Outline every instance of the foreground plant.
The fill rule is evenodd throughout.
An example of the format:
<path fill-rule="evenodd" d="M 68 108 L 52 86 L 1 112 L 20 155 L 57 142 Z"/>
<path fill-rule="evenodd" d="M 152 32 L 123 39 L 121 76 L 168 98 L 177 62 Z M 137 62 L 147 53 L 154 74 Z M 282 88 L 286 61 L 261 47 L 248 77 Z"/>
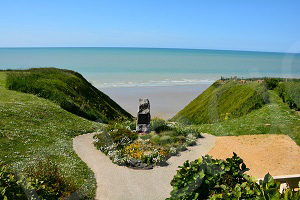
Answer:
<path fill-rule="evenodd" d="M 13 199 L 19 199 L 21 200 L 29 198 L 30 199 L 63 199 L 70 196 L 73 193 L 80 190 L 72 179 L 68 178 L 63 175 L 61 169 L 53 162 L 49 159 L 37 161 L 37 163 L 26 169 L 26 173 L 21 173 L 17 174 L 12 172 L 6 164 L 0 163 L 0 199 L 8 200 Z"/>
<path fill-rule="evenodd" d="M 43 160 L 39 160 L 36 164 L 31 166 L 26 169 L 28 176 L 32 179 L 37 181 L 31 183 L 33 187 L 41 199 L 62 199 L 69 196 L 78 189 L 75 184 L 74 180 L 68 178 L 63 175 L 61 170 L 56 163 L 52 162 L 49 158 Z"/>
<path fill-rule="evenodd" d="M 10 170 L 9 170 L 8 166 L 3 163 L 0 162 L 0 199 L 8 200 L 9 199 L 17 199 L 15 200 L 22 199 L 26 199 L 26 196 L 21 185 L 22 181 L 17 177 L 17 175 Z"/>
<path fill-rule="evenodd" d="M 181 166 L 171 182 L 173 189 L 170 194 L 172 195 L 168 200 L 183 199 L 267 199 L 299 199 L 300 195 L 300 191 L 294 192 L 289 189 L 285 190 L 282 194 L 279 192 L 280 184 L 274 182 L 274 179 L 268 173 L 263 180 L 258 184 L 255 178 L 243 173 L 248 170 L 243 160 L 234 153 L 233 157 L 225 160 L 214 159 L 207 155 L 192 162 L 186 161 L 183 166 Z"/>

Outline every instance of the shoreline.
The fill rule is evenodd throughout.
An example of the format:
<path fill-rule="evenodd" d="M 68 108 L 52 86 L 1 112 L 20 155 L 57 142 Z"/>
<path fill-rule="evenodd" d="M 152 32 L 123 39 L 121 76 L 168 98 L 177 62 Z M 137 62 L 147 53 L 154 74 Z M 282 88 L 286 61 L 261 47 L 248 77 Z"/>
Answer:
<path fill-rule="evenodd" d="M 111 98 L 129 113 L 135 116 L 138 108 L 138 98 L 148 98 L 150 102 L 150 109 L 151 117 L 159 117 L 167 119 L 171 118 L 187 105 L 194 99 L 209 87 L 212 83 L 207 84 L 182 85 L 168 86 L 158 86 L 136 87 L 123 87 L 101 88 L 97 88 L 103 92 Z"/>

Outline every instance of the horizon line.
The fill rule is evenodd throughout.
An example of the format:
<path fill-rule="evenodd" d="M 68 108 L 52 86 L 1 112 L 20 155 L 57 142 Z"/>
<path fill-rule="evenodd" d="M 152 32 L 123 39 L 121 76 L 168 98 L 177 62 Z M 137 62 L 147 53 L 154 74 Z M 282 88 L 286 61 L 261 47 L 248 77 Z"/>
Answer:
<path fill-rule="evenodd" d="M 36 46 L 32 46 L 34 47 L 0 47 L 0 49 L 4 49 L 23 48 L 46 48 L 115 48 L 140 49 L 168 49 L 187 50 L 200 50 L 219 51 L 230 51 L 249 52 L 268 53 L 272 53 L 291 54 L 300 54 L 300 52 L 290 52 L 274 51 L 270 51 L 252 50 L 246 50 L 228 49 L 210 49 L 202 48 L 204 49 L 198 48 L 189 48 L 171 47 L 138 47 L 116 46 L 75 46 L 46 46 L 42 47 Z"/>

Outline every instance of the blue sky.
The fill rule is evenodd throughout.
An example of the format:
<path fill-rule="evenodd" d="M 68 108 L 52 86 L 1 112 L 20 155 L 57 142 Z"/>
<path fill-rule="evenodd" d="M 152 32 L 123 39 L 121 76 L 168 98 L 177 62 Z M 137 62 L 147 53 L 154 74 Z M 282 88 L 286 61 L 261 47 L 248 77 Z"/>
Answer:
<path fill-rule="evenodd" d="M 211 49 L 224 49 L 270 51 L 288 52 L 292 51 L 299 52 L 300 47 L 300 1 L 268 0 L 253 0 L 245 1 L 221 0 L 217 1 L 213 0 L 118 0 L 95 1 L 86 0 L 0 0 L 0 47 L 132 47 L 184 48 Z"/>

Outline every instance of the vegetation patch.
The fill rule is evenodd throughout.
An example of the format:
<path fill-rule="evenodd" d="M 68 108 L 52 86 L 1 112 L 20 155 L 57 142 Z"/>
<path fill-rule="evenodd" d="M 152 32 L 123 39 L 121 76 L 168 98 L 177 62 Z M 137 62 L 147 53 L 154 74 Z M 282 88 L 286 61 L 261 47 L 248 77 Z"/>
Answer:
<path fill-rule="evenodd" d="M 265 105 L 261 108 L 253 111 L 247 115 L 221 122 L 212 124 L 193 125 L 194 129 L 198 128 L 199 131 L 211 134 L 218 136 L 234 136 L 243 135 L 266 134 L 283 134 L 288 135 L 300 146 L 300 116 L 295 113 L 295 111 L 290 109 L 288 105 L 282 102 L 282 100 L 275 91 L 269 91 L 270 97 L 270 103 Z"/>
<path fill-rule="evenodd" d="M 281 83 L 280 83 L 276 89 L 276 90 L 278 94 L 282 99 L 282 100 L 288 104 L 290 108 L 295 109 L 299 111 L 300 109 L 300 82 L 283 82 Z"/>
<path fill-rule="evenodd" d="M 65 70 L 53 68 L 34 68 L 34 69 L 15 71 L 8 71 L 6 85 L 8 89 L 32 94 L 52 101 L 59 105 L 64 109 L 70 112 L 91 120 L 98 120 L 105 122 L 119 118 L 133 118 L 130 114 L 123 109 L 114 101 L 87 81 L 81 74 L 70 70 Z"/>
<path fill-rule="evenodd" d="M 170 194 L 171 194 L 170 200 L 181 199 L 256 199 L 300 199 L 300 191 L 296 192 L 290 189 L 286 189 L 282 194 L 279 191 L 280 187 L 280 183 L 275 183 L 271 175 L 267 174 L 264 179 L 258 183 L 256 179 L 243 173 L 249 170 L 243 160 L 234 153 L 233 157 L 225 160 L 215 159 L 207 155 L 192 162 L 186 161 L 179 169 L 171 182 L 173 189 Z"/>
<path fill-rule="evenodd" d="M 186 146 L 191 146 L 196 144 L 196 140 L 202 135 L 199 131 L 190 127 L 185 127 L 178 124 L 169 123 L 162 119 L 154 118 L 152 121 L 153 130 L 160 130 L 159 133 L 154 131 L 148 134 L 138 137 L 136 131 L 131 129 L 134 123 L 130 121 L 124 122 L 117 122 L 111 123 L 101 129 L 99 133 L 94 136 L 94 145 L 100 150 L 108 156 L 109 156 L 113 163 L 120 165 L 124 165 L 129 167 L 145 169 L 150 169 L 157 165 L 166 165 L 167 159 L 173 155 L 177 155 L 181 151 L 187 150 Z M 162 132 L 162 127 L 164 127 Z"/>
<path fill-rule="evenodd" d="M 66 181 L 71 184 L 68 180 L 73 180 L 77 191 L 78 189 L 83 199 L 94 199 L 96 183 L 93 173 L 86 165 L 76 154 L 73 149 L 73 145 L 72 141 L 73 137 L 86 133 L 94 132 L 103 126 L 98 123 L 90 121 L 66 111 L 56 104 L 50 101 L 33 95 L 5 89 L 6 74 L 0 71 L 0 161 L 6 164 L 9 169 L 13 172 L 21 173 L 27 168 L 31 166 L 37 166 L 36 160 L 43 160 L 48 157 L 60 170 L 59 172 Z M 25 176 L 32 177 L 32 176 L 25 172 Z M 43 181 L 46 185 L 46 180 L 38 180 Z"/>
<path fill-rule="evenodd" d="M 217 81 L 190 103 L 182 110 L 171 119 L 185 124 L 201 124 L 214 123 L 227 120 L 231 118 L 236 118 L 245 115 L 249 113 L 253 110 L 260 108 L 264 105 L 269 101 L 269 96 L 268 91 L 265 84 L 261 83 L 246 83 L 242 84 L 238 82 L 234 81 L 230 81 L 226 82 Z"/>

